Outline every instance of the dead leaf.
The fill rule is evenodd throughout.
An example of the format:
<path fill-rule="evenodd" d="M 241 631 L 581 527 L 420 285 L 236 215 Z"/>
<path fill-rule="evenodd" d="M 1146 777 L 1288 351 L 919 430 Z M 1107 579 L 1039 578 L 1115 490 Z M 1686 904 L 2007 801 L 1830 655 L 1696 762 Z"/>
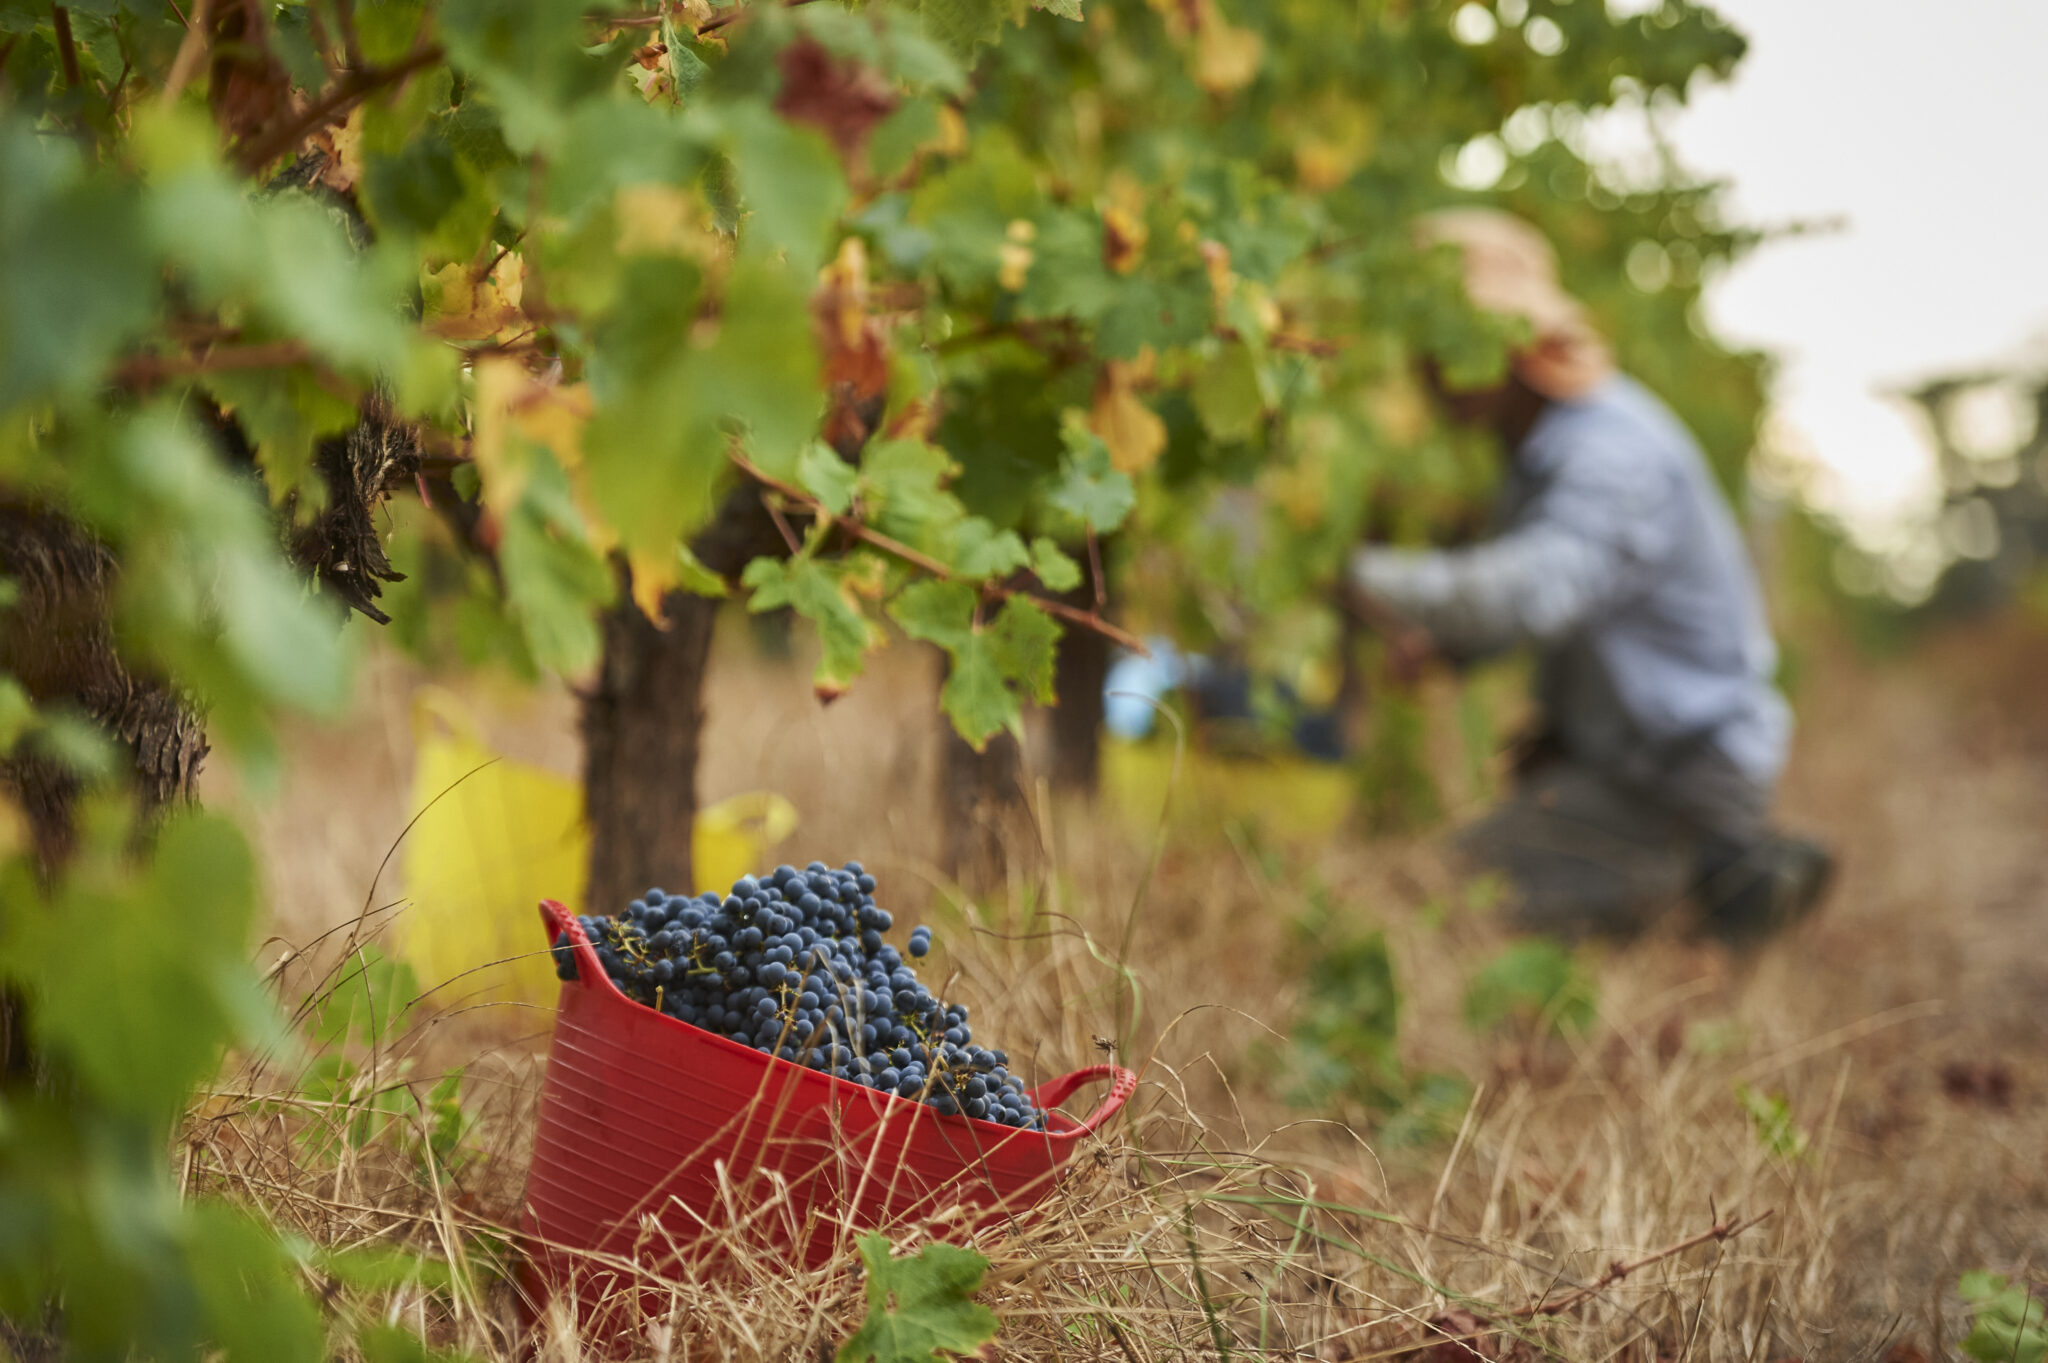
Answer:
<path fill-rule="evenodd" d="M 249 142 L 274 121 L 291 116 L 291 81 L 282 63 L 269 49 L 266 18 L 267 6 L 255 0 L 242 0 L 220 6 L 215 22 L 212 47 L 213 58 L 208 86 L 208 102 L 221 129 L 235 141 Z"/>
<path fill-rule="evenodd" d="M 816 40 L 806 37 L 787 45 L 779 58 L 783 84 L 774 106 L 783 117 L 818 128 L 831 140 L 849 166 L 858 160 L 874 127 L 897 106 L 897 94 L 877 71 L 837 57 Z"/>
<path fill-rule="evenodd" d="M 329 124 L 315 131 L 310 140 L 314 147 L 325 155 L 316 179 L 329 188 L 345 194 L 354 190 L 363 173 L 362 132 L 366 104 L 357 104 L 340 124 Z"/>
<path fill-rule="evenodd" d="M 820 285 L 812 300 L 814 324 L 823 357 L 828 406 L 821 435 L 842 457 L 853 461 L 874 432 L 886 406 L 890 377 L 888 337 L 883 323 L 870 310 L 868 266 L 864 244 L 858 237 L 847 237 L 832 263 L 820 271 Z"/>
<path fill-rule="evenodd" d="M 1115 272 L 1127 274 L 1135 270 L 1141 261 L 1148 238 L 1148 229 L 1142 218 L 1123 205 L 1113 204 L 1103 210 L 1104 234 L 1103 260 L 1106 266 Z"/>

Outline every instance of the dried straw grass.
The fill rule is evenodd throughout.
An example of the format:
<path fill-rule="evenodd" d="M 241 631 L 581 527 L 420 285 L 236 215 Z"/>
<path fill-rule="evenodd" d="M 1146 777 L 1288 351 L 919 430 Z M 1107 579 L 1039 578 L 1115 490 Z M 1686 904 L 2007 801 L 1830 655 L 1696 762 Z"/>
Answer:
<path fill-rule="evenodd" d="M 947 992 L 975 1006 L 978 1030 L 1048 1077 L 1113 1047 L 1145 1080 L 1127 1115 L 1083 1150 L 1038 1219 L 973 1240 L 992 1265 L 980 1299 L 1003 1320 L 995 1357 L 1142 1360 L 1266 1353 L 1305 1358 L 1534 1358 L 1753 1361 L 1941 1356 L 1966 1328 L 1950 1289 L 1960 1268 L 2048 1263 L 2048 1116 L 2038 1098 L 2048 1037 L 2015 1029 L 2007 996 L 1985 983 L 2000 952 L 1956 926 L 2013 921 L 1981 880 L 2028 864 L 2009 844 L 2041 813 L 2040 742 L 1988 757 L 1967 745 L 1925 672 L 1877 682 L 1836 661 L 1842 711 L 1808 743 L 1791 797 L 1848 850 L 1850 873 L 1830 914 L 1797 938 L 1741 963 L 1668 939 L 1587 958 L 1600 990 L 1597 1022 L 1584 1034 L 1476 1034 L 1460 1020 L 1464 983 L 1505 941 L 1424 844 L 1395 840 L 1285 851 L 1189 833 L 1163 847 L 1085 812 L 1041 811 L 1052 875 L 978 902 L 948 897 L 897 810 L 883 849 L 866 853 L 890 884 L 929 883 Z M 193 1113 L 185 1181 L 260 1206 L 283 1228 L 324 1246 L 400 1244 L 461 1267 L 454 1290 L 329 1288 L 336 1308 L 402 1321 L 486 1359 L 602 1357 L 560 1305 L 524 1335 L 502 1246 L 517 1217 L 547 1018 L 445 998 L 434 1020 L 383 1046 L 353 1099 L 326 1108 L 294 1096 L 293 1066 L 249 1063 Z M 1404 995 L 1403 1061 L 1469 1076 L 1475 1096 L 1447 1142 L 1389 1149 L 1371 1112 L 1291 1109 L 1270 1063 L 1297 1005 L 1299 949 L 1289 929 L 1316 886 L 1338 886 L 1337 922 L 1386 930 Z M 851 1252 L 815 1272 L 748 1253 L 644 1284 L 660 1295 L 636 1356 L 688 1359 L 822 1358 L 865 1311 Z M 380 1083 L 427 1084 L 451 1063 L 468 1064 L 463 1099 L 475 1118 L 464 1168 L 439 1168 L 398 1128 L 366 1146 L 324 1141 L 315 1158 L 301 1132 L 342 1130 Z M 1958 906 L 1946 921 L 1888 888 L 1911 836 L 1944 848 Z M 1943 1061 L 1990 1045 L 2021 1097 L 2007 1106 L 1939 1092 Z M 1775 1154 L 1734 1095 L 1739 1083 L 1785 1097 L 1807 1147 Z M 1899 787 L 1874 779 L 1900 752 L 1872 750 L 1872 736 L 1910 733 L 1921 791 L 1901 807 Z M 900 1251 L 960 1229 L 922 1223 L 889 1228 Z M 831 801 L 861 779 L 857 754 L 833 759 Z M 1662 1257 L 1660 1251 L 1767 1211 L 1769 1220 Z M 812 821 L 826 845 L 850 837 L 852 811 Z M 2039 911 L 2040 878 L 2013 893 Z M 281 989 L 318 989 L 285 969 Z"/>

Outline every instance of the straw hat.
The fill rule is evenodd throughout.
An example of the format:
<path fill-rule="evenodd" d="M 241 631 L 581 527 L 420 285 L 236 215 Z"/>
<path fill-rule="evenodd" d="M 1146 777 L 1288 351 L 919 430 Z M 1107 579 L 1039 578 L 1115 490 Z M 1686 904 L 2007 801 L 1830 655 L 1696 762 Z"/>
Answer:
<path fill-rule="evenodd" d="M 1514 215 L 1488 208 L 1459 208 L 1424 215 L 1414 223 L 1419 245 L 1456 244 L 1462 251 L 1467 297 L 1480 310 L 1528 320 L 1535 338 L 1512 359 L 1514 369 L 1531 388 L 1554 400 L 1570 400 L 1590 391 L 1613 372 L 1613 362 L 1606 344 L 1587 320 L 1581 306 L 1560 286 L 1556 253 L 1548 240 L 1534 227 Z"/>

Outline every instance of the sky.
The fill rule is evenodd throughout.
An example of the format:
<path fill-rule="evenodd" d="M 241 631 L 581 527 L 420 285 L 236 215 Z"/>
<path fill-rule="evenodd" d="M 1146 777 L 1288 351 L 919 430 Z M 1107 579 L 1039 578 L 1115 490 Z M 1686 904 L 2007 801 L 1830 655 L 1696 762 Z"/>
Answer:
<path fill-rule="evenodd" d="M 1756 226 L 1838 219 L 1838 229 L 1767 244 L 1713 283 L 1705 300 L 1708 319 L 1724 338 L 1769 349 L 1784 358 L 1767 439 L 1818 464 L 1812 499 L 1843 516 L 1860 538 L 1877 548 L 1927 508 L 1938 487 L 1931 450 L 1909 407 L 1883 395 L 1885 389 L 2029 355 L 2048 374 L 2048 0 L 1717 0 L 1715 7 L 1748 35 L 1752 46 L 1731 82 L 1695 84 L 1689 105 L 1663 119 L 1664 131 L 1688 171 L 1731 181 L 1730 218 Z M 1625 159 L 1640 142 L 1640 119 L 1620 114 L 1595 130 L 1594 147 Z"/>

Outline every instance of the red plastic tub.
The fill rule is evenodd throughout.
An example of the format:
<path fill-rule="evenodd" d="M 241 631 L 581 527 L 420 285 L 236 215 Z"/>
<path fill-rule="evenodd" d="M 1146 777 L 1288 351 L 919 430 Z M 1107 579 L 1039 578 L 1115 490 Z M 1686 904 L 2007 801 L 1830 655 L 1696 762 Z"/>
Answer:
<path fill-rule="evenodd" d="M 955 1206 L 981 1210 L 971 1224 L 986 1225 L 1021 1212 L 1043 1197 L 1080 1140 L 1117 1112 L 1137 1087 L 1133 1072 L 1106 1064 L 1076 1071 L 1038 1086 L 1032 1097 L 1051 1115 L 1043 1133 L 952 1115 L 764 1054 L 646 1007 L 621 993 L 606 974 L 572 914 L 551 900 L 539 908 L 549 939 L 568 931 L 579 978 L 563 985 L 541 1099 L 525 1209 L 530 1293 L 548 1296 L 574 1281 L 581 1301 L 603 1295 L 604 1259 L 633 1260 L 654 1271 L 736 1250 L 818 1265 L 856 1231 L 925 1218 Z M 1104 1079 L 1111 1091 L 1080 1121 L 1052 1109 L 1082 1086 Z"/>

